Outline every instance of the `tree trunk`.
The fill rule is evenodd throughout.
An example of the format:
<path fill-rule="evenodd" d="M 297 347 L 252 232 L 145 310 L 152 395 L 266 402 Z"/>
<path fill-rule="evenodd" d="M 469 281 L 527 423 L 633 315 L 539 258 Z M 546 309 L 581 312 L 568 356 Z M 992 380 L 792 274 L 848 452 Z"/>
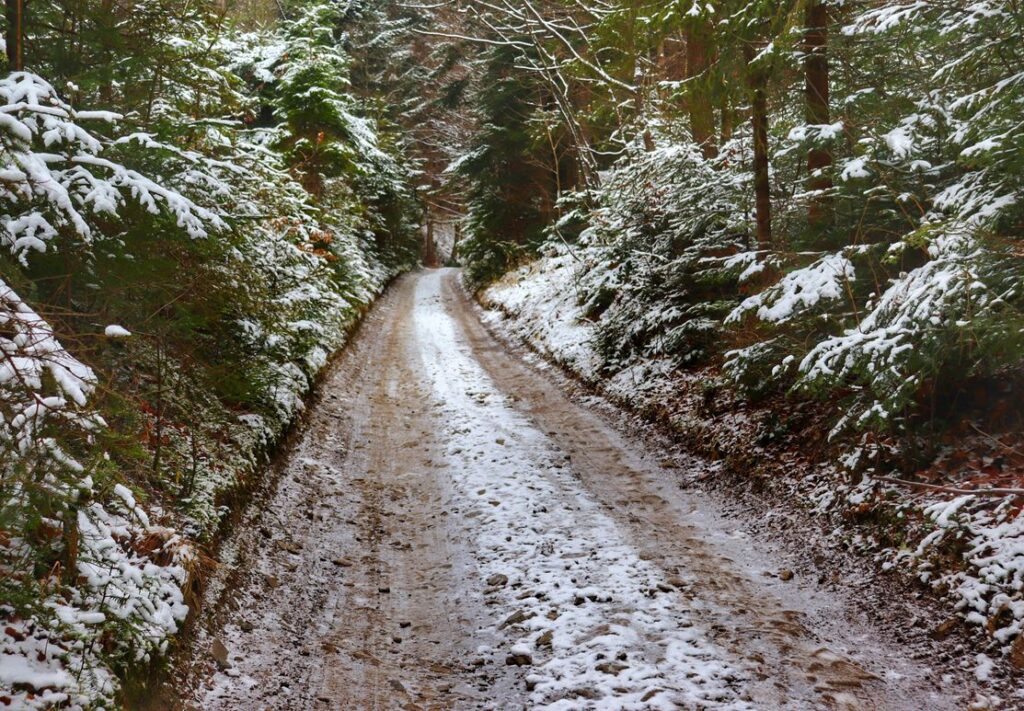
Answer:
<path fill-rule="evenodd" d="M 100 99 L 102 107 L 109 107 L 113 105 L 113 65 L 115 61 L 115 52 L 113 47 L 105 43 L 103 54 L 102 81 L 100 88 Z M 102 22 L 106 23 L 105 32 L 112 33 L 117 32 L 117 22 L 113 16 L 114 10 L 113 0 L 102 0 L 101 7 Z"/>
<path fill-rule="evenodd" d="M 458 253 L 461 240 L 462 226 L 461 217 L 454 223 L 454 234 L 452 247 L 450 256 L 449 257 L 450 264 L 458 264 Z"/>
<path fill-rule="evenodd" d="M 721 123 L 720 140 L 722 145 L 732 139 L 734 128 L 734 115 L 728 93 L 723 91 L 720 105 Z"/>
<path fill-rule="evenodd" d="M 748 79 L 751 92 L 751 114 L 753 138 L 753 160 L 756 232 L 757 245 L 761 249 L 769 249 L 772 244 L 771 200 L 769 170 L 767 97 L 766 90 L 768 72 L 750 64 L 754 57 L 753 47 L 746 47 Z"/>
<path fill-rule="evenodd" d="M 77 502 L 64 512 L 63 529 L 63 541 L 64 547 L 61 558 L 62 579 L 65 584 L 73 584 L 79 574 L 77 566 L 79 555 L 78 507 Z"/>
<path fill-rule="evenodd" d="M 806 122 L 813 125 L 826 125 L 830 123 L 829 97 L 829 70 L 827 54 L 828 8 L 822 0 L 811 0 L 806 9 L 806 27 L 803 40 L 806 104 Z M 815 146 L 808 151 L 807 166 L 809 175 L 808 188 L 813 191 L 825 191 L 832 187 L 832 182 L 827 175 L 814 176 L 815 172 L 828 168 L 833 162 L 831 151 L 826 147 Z M 831 212 L 828 197 L 820 194 L 811 200 L 808 210 L 808 222 L 812 228 L 823 226 L 830 222 Z"/>
<path fill-rule="evenodd" d="M 592 90 L 587 83 L 581 82 L 574 93 L 565 109 L 564 115 L 567 119 L 567 124 L 574 138 L 576 158 L 579 170 L 579 176 L 577 183 L 585 188 L 588 194 L 599 186 L 600 182 L 597 172 L 597 168 L 593 161 L 592 144 L 589 126 L 581 118 L 589 107 L 592 101 Z"/>
<path fill-rule="evenodd" d="M 438 266 L 438 260 L 437 249 L 434 236 L 434 222 L 428 217 L 425 230 L 423 254 L 422 258 L 424 266 L 430 268 L 434 268 Z"/>
<path fill-rule="evenodd" d="M 24 0 L 6 0 L 5 12 L 7 25 L 6 32 L 6 49 L 10 71 L 24 71 L 24 49 L 23 45 L 24 39 Z"/>
<path fill-rule="evenodd" d="M 154 410 L 155 424 L 154 452 L 152 464 L 152 470 L 158 478 L 161 470 L 164 405 L 164 370 L 162 344 L 158 343 L 156 351 L 156 391 L 155 395 L 156 401 Z"/>
<path fill-rule="evenodd" d="M 685 78 L 686 74 L 685 38 L 680 35 L 663 38 L 659 45 L 657 62 L 660 78 L 672 82 Z M 662 98 L 667 100 L 668 96 L 663 94 Z"/>
<path fill-rule="evenodd" d="M 710 64 L 712 36 L 709 24 L 703 20 L 699 20 L 687 31 L 686 54 L 686 74 L 688 90 L 687 104 L 694 141 L 700 146 L 705 157 L 709 159 L 716 157 L 718 152 L 715 134 L 715 122 L 710 93 L 710 79 L 708 75 Z"/>

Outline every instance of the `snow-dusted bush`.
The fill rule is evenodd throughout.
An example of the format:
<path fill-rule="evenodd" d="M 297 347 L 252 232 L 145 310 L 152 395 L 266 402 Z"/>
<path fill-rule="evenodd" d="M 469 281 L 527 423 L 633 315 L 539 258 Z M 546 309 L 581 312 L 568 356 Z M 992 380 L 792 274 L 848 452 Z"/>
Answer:
<path fill-rule="evenodd" d="M 0 196 L 4 214 L 0 221 L 0 243 L 25 263 L 28 251 L 45 252 L 47 243 L 60 233 L 72 234 L 87 245 L 96 235 L 95 220 L 100 216 L 113 216 L 131 200 L 153 214 L 165 210 L 171 213 L 178 225 L 194 237 L 205 237 L 209 228 L 220 228 L 224 224 L 216 214 L 197 205 L 177 192 L 106 156 L 113 144 L 98 137 L 83 127 L 83 122 L 111 122 L 118 116 L 108 112 L 77 112 L 59 98 L 52 86 L 36 75 L 19 71 L 0 80 L 0 101 L 6 110 L 0 116 L 0 145 L 3 181 Z"/>
<path fill-rule="evenodd" d="M 636 145 L 606 174 L 596 197 L 597 206 L 588 213 L 580 242 L 601 253 L 600 264 L 581 278 L 584 313 L 599 321 L 596 344 L 608 370 L 617 371 L 638 358 L 668 357 L 681 364 L 698 362 L 714 351 L 721 332 L 723 316 L 733 309 L 744 264 L 735 255 L 749 250 L 747 222 L 736 210 L 745 178 L 704 159 L 697 147 L 675 136 L 658 136 L 659 146 L 649 152 Z M 722 161 L 739 148 L 731 145 L 723 153 Z"/>
<path fill-rule="evenodd" d="M 852 262 L 842 254 L 827 254 L 806 267 L 788 273 L 776 284 L 755 295 L 748 297 L 727 316 L 727 322 L 739 322 L 745 314 L 752 313 L 760 320 L 768 323 L 781 324 L 814 311 L 819 311 L 844 298 L 848 293 L 848 284 L 856 278 Z"/>
<path fill-rule="evenodd" d="M 130 203 L 149 213 L 166 215 L 191 239 L 206 238 L 210 229 L 226 226 L 219 216 L 177 192 L 102 155 L 113 144 L 88 133 L 76 121 L 97 117 L 112 120 L 112 115 L 78 112 L 58 99 L 51 86 L 37 76 L 17 72 L 0 81 L 0 98 L 6 102 L 0 123 L 4 184 L 0 199 L 4 208 L 2 244 L 25 266 L 31 253 L 44 253 L 59 236 L 73 248 L 88 248 L 106 236 L 96 222 L 116 220 Z M 103 426 L 102 418 L 82 410 L 97 380 L 91 369 L 69 354 L 57 339 L 50 324 L 19 297 L 12 288 L 0 280 L 0 357 L 0 400 L 3 417 L 0 423 L 0 441 L 7 452 L 0 458 L 5 474 L 3 481 L 8 494 L 31 497 L 33 486 L 51 487 L 56 496 L 78 496 L 72 490 L 64 491 L 60 471 L 79 478 L 87 468 L 61 441 L 63 437 L 88 450 L 91 432 Z"/>
<path fill-rule="evenodd" d="M 188 56 L 194 77 L 176 67 L 152 94 L 148 116 L 77 111 L 45 81 L 27 73 L 0 80 L 0 159 L 4 173 L 0 271 L 0 612 L 13 634 L 0 635 L 0 687 L 14 686 L 14 704 L 101 706 L 114 705 L 123 672 L 160 656 L 187 613 L 181 591 L 198 563 L 190 541 L 207 539 L 219 529 L 226 494 L 260 474 L 261 459 L 303 407 L 302 397 L 364 309 L 402 264 L 413 232 L 406 172 L 348 90 L 343 54 L 336 49 L 323 75 L 324 55 L 297 26 L 270 33 L 166 40 L 166 54 Z M 325 113 L 302 114 L 311 70 L 323 83 Z M 275 125 L 253 125 L 263 102 L 279 111 Z M 127 87 L 116 85 L 111 96 L 132 107 Z M 315 195 L 297 178 L 314 174 Z"/>
<path fill-rule="evenodd" d="M 96 439 L 107 424 L 89 402 L 98 382 L 94 371 L 64 348 L 50 323 L 0 279 L 0 598 L 12 606 L 3 613 L 16 626 L 7 628 L 2 641 L 3 679 L 14 692 L 7 702 L 47 708 L 58 700 L 78 704 L 111 699 L 115 689 L 108 664 L 141 662 L 163 649 L 186 615 L 181 590 L 191 553 L 171 532 L 152 526 L 129 489 L 112 481 L 111 465 Z M 3 191 L 0 196 L 4 209 L 0 242 L 26 267 L 33 256 L 52 251 L 54 244 L 87 252 L 109 237 L 109 226 L 133 205 L 151 215 L 163 215 L 190 239 L 201 239 L 226 225 L 214 212 L 109 157 L 114 144 L 87 131 L 79 122 L 92 119 L 113 120 L 114 115 L 77 112 L 59 99 L 50 84 L 29 73 L 16 73 L 0 80 Z"/>
<path fill-rule="evenodd" d="M 800 387 L 819 388 L 842 383 L 865 383 L 869 394 L 862 402 L 863 410 L 855 413 L 858 425 L 883 423 L 912 405 L 917 391 L 938 379 L 960 380 L 965 376 L 986 374 L 1016 362 L 1021 345 L 1019 300 L 1014 298 L 1023 273 L 1014 257 L 990 252 L 976 236 L 941 236 L 929 246 L 929 259 L 924 265 L 893 279 L 886 290 L 867 306 L 863 317 L 851 329 L 816 344 L 800 362 Z"/>
<path fill-rule="evenodd" d="M 989 374 L 1020 362 L 1022 308 L 1016 227 L 1020 218 L 1021 167 L 1024 163 L 1018 123 L 1024 96 L 1020 74 L 1013 66 L 986 61 L 986 47 L 999 46 L 1018 53 L 1011 8 L 1000 2 L 975 3 L 965 9 L 941 3 L 889 3 L 860 12 L 843 31 L 872 42 L 903 31 L 896 55 L 923 75 L 923 87 L 919 95 L 879 97 L 871 88 L 855 91 L 848 99 L 862 109 L 893 117 L 861 128 L 845 127 L 858 138 L 852 154 L 839 158 L 834 196 L 838 218 L 857 225 L 856 245 L 820 255 L 816 261 L 786 274 L 779 283 L 748 299 L 731 316 L 737 322 L 743 314 L 762 322 L 765 332 L 800 332 L 787 348 L 736 351 L 730 363 L 749 371 L 751 360 L 783 383 L 824 395 L 852 386 L 857 395 L 841 425 L 898 427 L 924 396 L 954 386 L 966 377 Z"/>

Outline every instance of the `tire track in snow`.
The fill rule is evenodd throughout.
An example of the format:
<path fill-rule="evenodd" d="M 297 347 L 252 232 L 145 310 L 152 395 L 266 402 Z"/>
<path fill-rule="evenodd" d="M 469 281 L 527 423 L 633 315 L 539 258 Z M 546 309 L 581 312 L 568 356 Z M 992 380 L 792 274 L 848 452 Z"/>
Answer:
<path fill-rule="evenodd" d="M 714 464 L 696 457 L 662 458 L 674 448 L 660 439 L 646 444 L 624 434 L 606 418 L 622 413 L 588 397 L 582 404 L 569 395 L 560 377 L 538 373 L 534 357 L 499 341 L 484 327 L 480 313 L 451 272 L 445 276 L 441 300 L 456 319 L 476 361 L 525 416 L 573 457 L 572 464 L 582 488 L 595 498 L 645 558 L 678 581 L 690 613 L 748 672 L 747 691 L 758 708 L 864 710 L 926 708 L 936 710 L 957 708 L 963 690 L 949 685 L 939 669 L 927 665 L 928 652 L 896 642 L 877 629 L 864 613 L 841 594 L 816 587 L 809 578 L 782 579 L 778 572 L 786 567 L 780 550 L 748 534 L 746 520 L 718 514 L 719 505 L 708 494 L 681 486 L 679 466 L 699 472 Z"/>
<path fill-rule="evenodd" d="M 512 644 L 504 651 L 510 663 L 532 661 L 534 671 L 527 677 L 533 705 L 555 709 L 579 708 L 637 709 L 710 707 L 733 709 L 752 708 L 743 697 L 744 674 L 691 618 L 673 587 L 657 567 L 643 560 L 614 522 L 579 485 L 558 448 L 509 404 L 474 358 L 441 301 L 441 273 L 432 273 L 417 280 L 415 328 L 424 371 L 447 418 L 447 453 L 456 496 L 472 511 L 476 527 L 476 552 L 482 576 L 498 583 L 500 575 L 508 578 L 500 593 L 510 614 L 501 624 Z"/>

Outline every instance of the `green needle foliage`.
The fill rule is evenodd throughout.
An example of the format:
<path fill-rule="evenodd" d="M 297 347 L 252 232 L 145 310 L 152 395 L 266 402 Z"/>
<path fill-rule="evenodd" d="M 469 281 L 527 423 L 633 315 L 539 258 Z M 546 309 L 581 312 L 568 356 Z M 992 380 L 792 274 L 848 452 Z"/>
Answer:
<path fill-rule="evenodd" d="M 119 679 L 160 659 L 188 612 L 184 596 L 202 567 L 197 546 L 216 535 L 231 498 L 265 473 L 264 458 L 294 420 L 315 377 L 389 278 L 413 263 L 418 245 L 418 206 L 412 182 L 413 168 L 398 139 L 386 136 L 352 86 L 342 41 L 344 14 L 336 5 L 311 3 L 290 8 L 290 20 L 244 33 L 220 4 L 142 1 L 28 4 L 20 42 L 24 69 L 0 81 L 5 120 L 0 127 L 4 176 L 0 241 L 0 614 L 10 630 L 2 652 L 29 659 L 39 672 L 0 697 L 18 707 L 110 707 L 118 701 Z"/>

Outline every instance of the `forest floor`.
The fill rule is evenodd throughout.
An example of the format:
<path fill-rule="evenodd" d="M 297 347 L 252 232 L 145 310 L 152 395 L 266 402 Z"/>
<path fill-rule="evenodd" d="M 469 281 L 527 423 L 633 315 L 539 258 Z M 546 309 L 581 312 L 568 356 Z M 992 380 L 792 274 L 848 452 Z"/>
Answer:
<path fill-rule="evenodd" d="M 297 442 L 282 459 L 276 483 L 256 497 L 221 548 L 192 635 L 156 708 L 190 709 L 581 708 L 933 709 L 964 708 L 975 693 L 968 676 L 932 666 L 942 641 L 898 641 L 860 597 L 793 571 L 794 552 L 765 536 L 757 521 L 730 513 L 719 495 L 681 485 L 680 471 L 709 465 L 629 429 L 608 405 L 566 387 L 561 377 L 490 335 L 454 270 L 429 270 L 407 275 L 391 286 L 322 383 Z"/>

